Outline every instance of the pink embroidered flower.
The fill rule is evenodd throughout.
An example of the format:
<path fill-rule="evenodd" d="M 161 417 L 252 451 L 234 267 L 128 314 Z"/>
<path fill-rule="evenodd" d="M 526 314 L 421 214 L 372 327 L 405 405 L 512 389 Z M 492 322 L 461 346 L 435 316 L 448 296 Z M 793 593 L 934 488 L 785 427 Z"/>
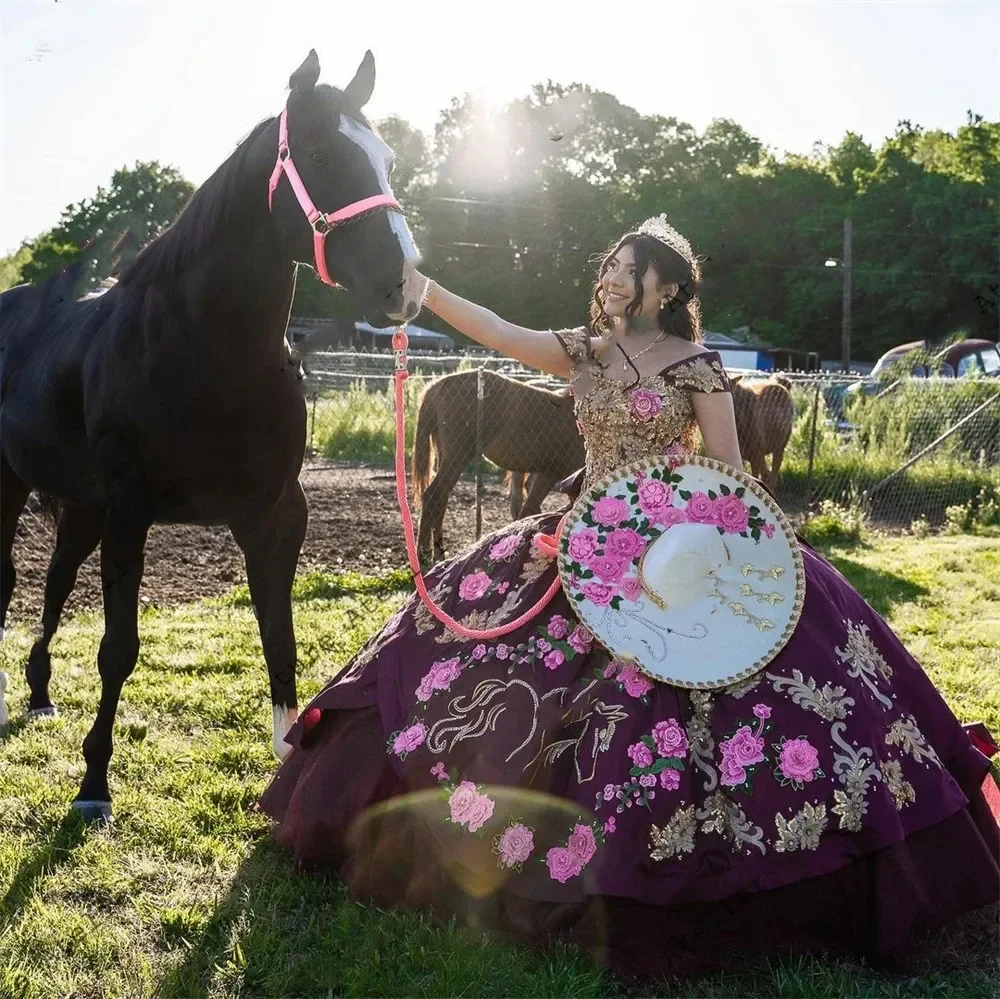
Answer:
<path fill-rule="evenodd" d="M 647 479 L 638 486 L 638 497 L 639 507 L 649 520 L 655 523 L 660 521 L 671 507 L 673 500 L 673 488 L 657 479 Z"/>
<path fill-rule="evenodd" d="M 568 848 L 560 847 L 553 847 L 546 853 L 546 864 L 549 870 L 550 878 L 564 884 L 570 879 L 577 876 L 581 873 L 582 867 L 578 859 Z"/>
<path fill-rule="evenodd" d="M 460 676 L 462 669 L 459 658 L 455 657 L 448 660 L 435 662 L 422 679 L 416 691 L 416 698 L 422 701 L 428 701 L 431 697 L 434 690 L 448 690 L 452 682 Z"/>
<path fill-rule="evenodd" d="M 737 496 L 731 494 L 727 496 L 721 496 L 714 502 L 716 522 L 728 533 L 738 534 L 746 530 L 749 524 L 749 510 L 745 502 Z"/>
<path fill-rule="evenodd" d="M 472 781 L 463 781 L 450 796 L 449 801 L 450 812 L 452 821 L 463 825 L 468 824 L 469 832 L 475 832 L 485 824 L 492 815 L 495 807 L 495 802 L 487 795 L 480 793 Z"/>
<path fill-rule="evenodd" d="M 437 762 L 430 770 L 430 774 L 440 781 L 446 781 L 448 778 L 443 762 Z"/>
<path fill-rule="evenodd" d="M 603 829 L 604 833 L 607 835 L 614 833 L 616 826 L 616 820 L 615 816 L 610 816 L 605 823 Z"/>
<path fill-rule="evenodd" d="M 753 713 L 759 720 L 767 720 L 771 715 L 771 707 L 763 703 L 760 703 L 753 706 Z"/>
<path fill-rule="evenodd" d="M 656 786 L 657 780 L 655 776 L 651 774 L 644 774 L 639 776 L 639 783 L 642 787 L 649 788 Z"/>
<path fill-rule="evenodd" d="M 478 571 L 464 577 L 461 581 L 459 587 L 459 594 L 462 599 L 467 600 L 478 600 L 489 589 L 490 578 L 484 571 Z"/>
<path fill-rule="evenodd" d="M 533 831 L 519 822 L 508 827 L 499 838 L 497 848 L 504 866 L 511 867 L 524 862 L 528 859 L 534 848 Z"/>
<path fill-rule="evenodd" d="M 668 458 L 668 464 L 672 472 L 674 470 L 686 461 L 688 455 L 683 446 L 676 442 L 667 447 L 665 454 Z"/>
<path fill-rule="evenodd" d="M 630 528 L 618 528 L 609 533 L 606 544 L 606 551 L 612 555 L 625 560 L 630 560 L 641 554 L 645 547 L 645 540 L 638 532 Z"/>
<path fill-rule="evenodd" d="M 622 499 L 603 495 L 594 505 L 592 509 L 593 519 L 605 526 L 617 526 L 622 520 L 627 520 L 630 514 L 628 504 Z"/>
<path fill-rule="evenodd" d="M 616 594 L 616 587 L 604 583 L 588 582 L 581 588 L 584 596 L 597 606 L 601 607 L 609 605 Z"/>
<path fill-rule="evenodd" d="M 618 786 L 608 783 L 603 790 L 603 797 L 605 801 L 611 801 L 614 797 Z"/>
<path fill-rule="evenodd" d="M 685 755 L 688 747 L 688 738 L 684 729 L 674 718 L 659 722 L 652 728 L 652 736 L 656 746 L 658 754 L 663 757 L 681 757 Z"/>
<path fill-rule="evenodd" d="M 666 527 L 671 527 L 677 524 L 687 522 L 687 518 L 686 511 L 682 509 L 673 507 L 669 507 L 664 511 L 662 515 L 658 516 L 656 522 Z"/>
<path fill-rule="evenodd" d="M 500 583 L 496 588 L 497 593 L 501 595 L 506 593 L 509 588 L 510 584 L 508 581 L 503 581 L 505 582 Z"/>
<path fill-rule="evenodd" d="M 635 766 L 640 767 L 647 767 L 653 764 L 653 756 L 651 751 L 643 742 L 637 742 L 628 747 L 627 754 Z"/>
<path fill-rule="evenodd" d="M 548 669 L 553 670 L 557 668 L 565 662 L 565 655 L 561 650 L 553 649 L 547 653 L 544 660 L 544 664 Z"/>
<path fill-rule="evenodd" d="M 604 668 L 602 675 L 605 679 L 614 677 L 618 671 L 624 664 L 615 660 L 611 660 Z"/>
<path fill-rule="evenodd" d="M 634 576 L 626 576 L 619 584 L 621 594 L 626 600 L 633 601 L 638 600 L 642 589 L 640 580 Z"/>
<path fill-rule="evenodd" d="M 393 750 L 396 755 L 413 752 L 426 740 L 427 728 L 422 724 L 418 723 L 403 730 L 396 737 L 393 743 Z"/>
<path fill-rule="evenodd" d="M 653 681 L 639 671 L 637 667 L 629 662 L 620 668 L 617 679 L 624 687 L 627 694 L 635 698 L 641 698 L 653 688 Z"/>
<path fill-rule="evenodd" d="M 502 661 L 506 661 L 510 653 L 510 649 L 505 643 L 499 643 L 495 649 L 495 655 L 498 660 Z"/>
<path fill-rule="evenodd" d="M 819 765 L 817 750 L 804 737 L 785 741 L 781 748 L 779 759 L 779 764 L 782 774 L 789 780 L 804 782 L 808 782 L 812 780 Z"/>
<path fill-rule="evenodd" d="M 584 565 L 588 565 L 590 560 L 595 554 L 599 546 L 598 533 L 594 528 L 585 528 L 575 532 L 570 536 L 568 550 L 571 558 Z"/>
<path fill-rule="evenodd" d="M 482 659 L 486 653 L 486 646 L 482 644 L 477 644 L 472 651 L 472 657 L 477 660 Z"/>
<path fill-rule="evenodd" d="M 617 583 L 624 575 L 628 567 L 628 562 L 618 556 L 606 555 L 593 557 L 589 565 L 599 579 L 606 583 Z"/>
<path fill-rule="evenodd" d="M 576 824 L 568 839 L 567 849 L 576 857 L 580 864 L 581 869 L 588 864 L 596 852 L 597 846 L 593 830 L 589 825 L 581 824 Z"/>
<path fill-rule="evenodd" d="M 537 639 L 537 650 L 543 654 L 548 652 L 552 647 L 550 643 L 544 639 Z"/>
<path fill-rule="evenodd" d="M 765 522 L 762 526 L 763 532 L 768 539 L 773 538 L 775 531 L 775 524 Z"/>
<path fill-rule="evenodd" d="M 629 405 L 630 412 L 638 419 L 643 422 L 651 422 L 661 411 L 664 404 L 660 395 L 649 389 L 636 389 L 630 394 Z"/>
<path fill-rule="evenodd" d="M 703 492 L 697 491 L 692 493 L 686 507 L 686 515 L 688 523 L 716 524 L 715 503 Z"/>
<path fill-rule="evenodd" d="M 555 615 L 548 621 L 547 630 L 550 636 L 556 639 L 563 639 L 567 635 L 569 628 L 569 621 L 564 617 L 560 615 Z"/>
<path fill-rule="evenodd" d="M 661 787 L 667 790 L 674 791 L 679 788 L 681 780 L 679 772 L 671 768 L 662 770 L 659 776 Z"/>
<path fill-rule="evenodd" d="M 593 642 L 593 636 L 588 629 L 579 624 L 570 635 L 567 640 L 569 645 L 579 654 L 585 654 L 591 649 Z"/>
<path fill-rule="evenodd" d="M 763 752 L 764 738 L 753 735 L 749 726 L 741 726 L 730 739 L 722 740 L 719 745 L 721 756 L 722 783 L 728 786 L 736 786 L 743 783 L 746 777 L 744 768 L 762 762 L 764 758 Z"/>
<path fill-rule="evenodd" d="M 494 561 L 504 560 L 516 552 L 519 546 L 521 540 L 521 536 L 517 534 L 514 534 L 503 537 L 491 546 L 489 554 L 489 558 Z"/>

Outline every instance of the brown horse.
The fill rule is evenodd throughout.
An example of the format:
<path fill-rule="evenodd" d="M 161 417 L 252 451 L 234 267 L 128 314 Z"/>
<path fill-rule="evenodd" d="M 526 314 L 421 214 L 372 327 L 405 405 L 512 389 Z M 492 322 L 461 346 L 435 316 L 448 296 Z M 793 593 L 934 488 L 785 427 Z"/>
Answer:
<path fill-rule="evenodd" d="M 748 384 L 742 384 L 743 374 L 730 377 L 740 450 L 745 461 L 749 462 L 752 473 L 774 492 L 780 483 L 780 470 L 784 453 L 794 424 L 794 407 L 790 392 L 791 383 L 782 376 L 775 375 L 766 380 L 758 380 Z M 771 456 L 770 469 L 765 459 L 767 455 Z"/>
<path fill-rule="evenodd" d="M 585 460 L 584 445 L 575 423 L 572 398 L 565 392 L 554 392 L 483 370 L 482 455 L 500 467 L 516 473 L 541 472 L 552 479 L 549 486 L 583 466 Z M 422 505 L 418 534 L 418 547 L 421 553 L 443 554 L 443 520 L 448 500 L 464 469 L 476 458 L 478 371 L 472 370 L 447 375 L 432 382 L 425 390 L 419 408 L 412 464 L 414 503 Z M 437 454 L 437 467 L 431 480 L 431 454 Z"/>

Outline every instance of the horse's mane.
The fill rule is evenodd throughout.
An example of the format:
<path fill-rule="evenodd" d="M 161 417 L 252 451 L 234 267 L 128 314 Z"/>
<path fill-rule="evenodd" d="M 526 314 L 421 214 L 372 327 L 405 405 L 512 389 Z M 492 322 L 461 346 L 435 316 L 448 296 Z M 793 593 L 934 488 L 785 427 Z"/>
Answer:
<path fill-rule="evenodd" d="M 124 269 L 120 279 L 123 284 L 136 284 L 174 276 L 190 263 L 195 254 L 204 248 L 221 225 L 238 210 L 247 157 L 254 140 L 274 121 L 273 116 L 258 123 L 233 152 L 193 194 L 174 223 L 145 246 L 134 261 Z"/>

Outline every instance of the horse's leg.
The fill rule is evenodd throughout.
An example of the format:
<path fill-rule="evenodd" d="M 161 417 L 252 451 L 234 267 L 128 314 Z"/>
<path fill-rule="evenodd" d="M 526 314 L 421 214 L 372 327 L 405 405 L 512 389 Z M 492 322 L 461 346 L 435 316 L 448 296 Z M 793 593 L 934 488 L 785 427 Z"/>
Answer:
<path fill-rule="evenodd" d="M 5 458 L 0 457 L 0 484 L 2 484 L 0 503 L 0 639 L 3 638 L 7 613 L 13 593 L 16 580 L 16 573 L 11 553 L 19 519 L 31 490 L 11 469 Z"/>
<path fill-rule="evenodd" d="M 780 471 L 783 461 L 783 457 L 785 448 L 785 444 L 781 444 L 776 447 L 771 456 L 771 463 L 770 480 L 769 485 L 772 491 L 776 493 L 780 485 L 781 479 Z"/>
<path fill-rule="evenodd" d="M 540 513 L 542 503 L 558 480 L 556 476 L 541 472 L 533 474 L 529 480 L 528 496 L 521 511 L 522 518 L 535 515 Z"/>
<path fill-rule="evenodd" d="M 59 520 L 56 548 L 51 559 L 46 580 L 41 632 L 32 647 L 26 669 L 26 677 L 30 692 L 28 716 L 56 715 L 57 711 L 50 700 L 49 685 L 51 670 L 50 642 L 58 627 L 63 608 L 75 584 L 79 568 L 100 542 L 104 513 L 66 506 Z"/>
<path fill-rule="evenodd" d="M 461 475 L 462 465 L 452 460 L 443 460 L 439 463 L 434 479 L 424 493 L 421 523 L 422 543 L 427 547 L 421 550 L 432 551 L 436 557 L 444 553 L 443 534 L 443 522 L 449 498 Z M 426 532 L 424 526 L 426 520 Z"/>
<path fill-rule="evenodd" d="M 272 705 L 273 751 L 282 760 L 292 749 L 283 739 L 297 717 L 296 666 L 297 656 L 292 614 L 291 591 L 302 544 L 306 531 L 308 515 L 306 499 L 298 481 L 294 480 L 279 503 L 264 520 L 251 524 L 234 523 L 230 525 L 235 539 L 244 553 L 251 599 L 256 613 L 263 650 L 269 676 Z"/>
<path fill-rule="evenodd" d="M 108 771 L 113 749 L 113 727 L 123 685 L 134 670 L 139 650 L 138 623 L 138 595 L 144 567 L 144 548 L 151 522 L 143 491 L 117 481 L 112 488 L 109 507 L 104 521 L 101 538 L 101 568 L 105 621 L 105 631 L 98 651 L 98 668 L 101 681 L 101 692 L 97 716 L 83 743 L 86 772 L 73 806 L 89 820 L 111 820 L 111 799 L 108 781 Z"/>
<path fill-rule="evenodd" d="M 511 471 L 509 474 L 509 507 L 510 515 L 512 520 L 517 520 L 523 505 L 525 484 L 525 476 L 523 472 Z"/>

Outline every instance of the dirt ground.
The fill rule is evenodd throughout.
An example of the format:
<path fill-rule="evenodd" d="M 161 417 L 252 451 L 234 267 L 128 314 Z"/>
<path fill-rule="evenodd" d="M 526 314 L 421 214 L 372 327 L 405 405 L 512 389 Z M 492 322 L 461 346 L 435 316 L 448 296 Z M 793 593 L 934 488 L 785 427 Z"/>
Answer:
<path fill-rule="evenodd" d="M 372 572 L 406 566 L 405 546 L 391 470 L 381 468 L 312 466 L 304 470 L 302 480 L 309 505 L 309 525 L 299 564 L 299 572 L 320 568 L 336 571 Z M 158 525 L 153 527 L 147 542 L 145 572 L 140 597 L 144 603 L 163 606 L 221 594 L 246 579 L 242 555 L 225 527 Z M 46 570 L 55 540 L 54 532 L 31 500 L 21 519 L 13 554 L 18 577 L 8 624 L 30 622 L 33 629 L 41 612 Z M 460 482 L 451 499 L 445 521 L 446 543 L 452 553 L 475 540 L 476 513 L 474 476 Z M 98 609 L 102 606 L 98 552 L 84 564 L 66 610 Z M 486 475 L 484 480 L 483 534 L 509 522 L 507 497 L 501 480 Z M 549 496 L 545 509 L 558 509 L 565 497 Z"/>

